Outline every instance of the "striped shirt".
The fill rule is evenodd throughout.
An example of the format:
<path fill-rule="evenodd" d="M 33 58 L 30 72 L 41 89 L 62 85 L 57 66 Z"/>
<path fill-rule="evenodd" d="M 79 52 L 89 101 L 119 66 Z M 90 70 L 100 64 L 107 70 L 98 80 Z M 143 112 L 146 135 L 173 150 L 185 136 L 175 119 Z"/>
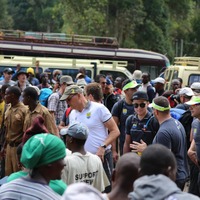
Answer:
<path fill-rule="evenodd" d="M 0 189 L 0 199 L 3 200 L 11 199 L 20 200 L 60 200 L 61 198 L 61 196 L 60 196 L 53 191 L 48 185 L 30 181 L 24 178 L 20 178 L 15 180 L 1 186 Z"/>

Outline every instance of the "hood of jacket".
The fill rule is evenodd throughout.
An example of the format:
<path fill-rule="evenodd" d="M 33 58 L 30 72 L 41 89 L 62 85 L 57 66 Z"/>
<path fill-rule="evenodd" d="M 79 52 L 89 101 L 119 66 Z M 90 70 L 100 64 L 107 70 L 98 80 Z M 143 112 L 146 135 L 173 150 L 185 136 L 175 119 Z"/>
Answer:
<path fill-rule="evenodd" d="M 154 199 L 158 200 L 162 200 L 166 199 L 173 194 L 181 192 L 181 191 L 174 182 L 167 177 L 163 175 L 152 175 L 150 176 L 144 176 L 138 179 L 134 182 L 134 191 L 129 194 L 129 198 L 130 198 L 133 200 L 139 200 L 143 199 L 148 200 L 154 200 Z"/>

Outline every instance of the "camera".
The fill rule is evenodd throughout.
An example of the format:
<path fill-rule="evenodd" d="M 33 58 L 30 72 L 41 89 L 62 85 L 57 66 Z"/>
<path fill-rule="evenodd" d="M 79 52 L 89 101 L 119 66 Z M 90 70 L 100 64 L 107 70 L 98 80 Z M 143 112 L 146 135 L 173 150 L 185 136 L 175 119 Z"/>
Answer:
<path fill-rule="evenodd" d="M 174 94 L 170 95 L 170 100 L 180 103 L 180 95 L 178 94 Z"/>
<path fill-rule="evenodd" d="M 56 79 L 57 82 L 60 82 L 61 75 L 59 74 L 57 74 Z"/>

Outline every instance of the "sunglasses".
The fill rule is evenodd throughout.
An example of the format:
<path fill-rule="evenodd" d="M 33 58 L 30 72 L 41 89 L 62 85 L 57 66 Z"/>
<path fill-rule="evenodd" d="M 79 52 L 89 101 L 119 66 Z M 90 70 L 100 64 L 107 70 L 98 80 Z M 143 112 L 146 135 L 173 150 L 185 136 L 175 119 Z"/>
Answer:
<path fill-rule="evenodd" d="M 134 105 L 134 108 L 138 108 L 140 106 L 142 108 L 144 108 L 146 104 L 147 103 L 139 103 L 141 104 L 136 103 L 132 105 Z"/>

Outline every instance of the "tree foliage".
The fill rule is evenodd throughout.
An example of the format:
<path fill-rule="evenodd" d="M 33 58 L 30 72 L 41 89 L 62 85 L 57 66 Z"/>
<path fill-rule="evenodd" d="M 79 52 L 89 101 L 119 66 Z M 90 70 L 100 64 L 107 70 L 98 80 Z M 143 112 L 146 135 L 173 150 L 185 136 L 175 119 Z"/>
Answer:
<path fill-rule="evenodd" d="M 7 0 L 1 0 L 0 9 L 0 28 L 3 29 L 8 29 L 12 28 L 13 24 L 12 16 L 8 14 L 8 7 Z"/>
<path fill-rule="evenodd" d="M 75 0 L 1 0 L 0 13 L 0 28 L 7 29 L 19 29 L 27 31 L 54 32 L 63 32 L 69 34 L 104 36 L 110 36 L 117 37 L 121 47 L 134 48 L 140 48 L 159 52 L 165 54 L 172 59 L 175 55 L 175 52 L 180 52 L 180 41 L 182 40 L 184 45 L 183 54 L 194 56 L 200 55 L 200 49 L 199 45 L 200 39 L 200 27 L 199 23 L 200 17 L 200 0 L 152 0 L 154 1 L 145 0 Z"/>

